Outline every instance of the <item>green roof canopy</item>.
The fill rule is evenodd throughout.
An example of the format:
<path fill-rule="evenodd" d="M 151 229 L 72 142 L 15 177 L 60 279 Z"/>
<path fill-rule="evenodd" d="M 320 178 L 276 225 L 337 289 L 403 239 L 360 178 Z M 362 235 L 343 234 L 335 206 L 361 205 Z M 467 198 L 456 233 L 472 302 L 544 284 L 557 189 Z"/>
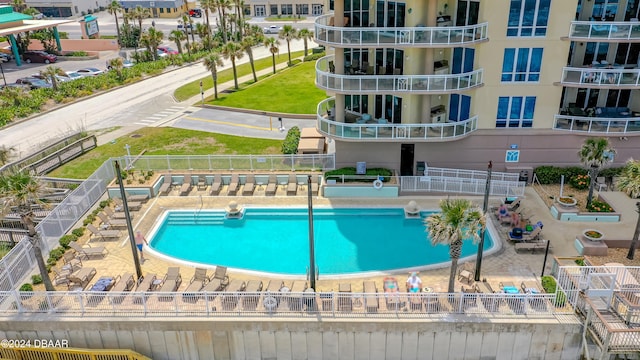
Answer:
<path fill-rule="evenodd" d="M 9 23 L 24 20 L 28 20 L 32 19 L 32 16 L 23 14 L 22 13 L 14 12 L 12 6 L 0 6 L 0 24 Z"/>

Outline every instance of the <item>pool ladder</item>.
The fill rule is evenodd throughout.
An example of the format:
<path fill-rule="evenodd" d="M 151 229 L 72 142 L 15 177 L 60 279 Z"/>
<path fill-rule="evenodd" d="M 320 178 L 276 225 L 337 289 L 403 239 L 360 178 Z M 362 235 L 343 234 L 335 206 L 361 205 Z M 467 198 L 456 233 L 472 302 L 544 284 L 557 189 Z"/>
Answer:
<path fill-rule="evenodd" d="M 203 202 L 202 195 L 199 195 L 200 201 L 200 208 L 196 211 L 194 213 L 194 222 L 197 222 L 197 218 L 201 211 L 203 207 Z"/>

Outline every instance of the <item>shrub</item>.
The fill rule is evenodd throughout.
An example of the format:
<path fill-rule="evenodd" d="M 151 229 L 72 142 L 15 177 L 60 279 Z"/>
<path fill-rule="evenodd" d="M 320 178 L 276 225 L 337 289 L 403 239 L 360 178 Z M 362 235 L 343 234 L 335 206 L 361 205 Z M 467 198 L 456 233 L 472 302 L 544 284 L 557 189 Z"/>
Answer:
<path fill-rule="evenodd" d="M 76 228 L 72 230 L 72 234 L 76 236 L 76 239 L 75 239 L 71 241 L 76 241 L 77 239 L 77 238 L 81 237 L 84 233 L 86 229 L 85 227 L 79 227 L 81 228 Z"/>
<path fill-rule="evenodd" d="M 99 206 L 100 209 L 104 209 L 106 207 L 110 204 L 110 200 L 102 200 L 104 201 L 100 201 Z"/>
<path fill-rule="evenodd" d="M 608 204 L 606 202 L 600 201 L 593 199 L 591 204 L 587 207 L 587 211 L 590 212 L 612 212 L 614 211 L 612 207 Z"/>
<path fill-rule="evenodd" d="M 65 55 L 69 56 L 82 57 L 88 56 L 88 53 L 84 51 L 74 51 L 67 54 Z"/>
<path fill-rule="evenodd" d="M 83 226 L 86 226 L 93 223 L 96 217 L 95 214 L 90 214 L 84 219 L 83 224 Z"/>
<path fill-rule="evenodd" d="M 69 248 L 69 244 L 71 241 L 75 241 L 77 240 L 77 236 L 73 234 L 69 234 L 62 236 L 59 240 L 59 244 L 63 247 L 61 248 L 67 249 Z"/>
<path fill-rule="evenodd" d="M 33 291 L 33 286 L 30 284 L 26 283 L 20 286 L 19 291 L 24 291 L 28 292 Z"/>
<path fill-rule="evenodd" d="M 65 250 L 63 247 L 59 247 L 52 249 L 50 252 L 50 258 L 52 258 L 56 260 L 56 261 L 63 257 Z"/>
<path fill-rule="evenodd" d="M 313 61 L 315 61 L 321 58 L 322 57 L 326 56 L 326 53 L 324 52 L 320 52 L 322 53 L 316 53 L 309 55 L 305 56 L 303 59 L 304 62 Z"/>
<path fill-rule="evenodd" d="M 300 130 L 297 126 L 293 126 L 288 132 L 282 145 L 282 154 L 296 154 L 297 152 L 300 139 Z"/>
<path fill-rule="evenodd" d="M 578 266 L 585 266 L 585 264 L 584 259 L 576 259 L 575 262 Z"/>
<path fill-rule="evenodd" d="M 551 294 L 556 293 L 557 284 L 555 279 L 551 276 L 543 276 L 541 279 L 541 283 L 546 293 Z M 563 291 L 556 295 L 555 306 L 563 306 L 566 302 L 566 296 Z"/>
<path fill-rule="evenodd" d="M 583 175 L 587 174 L 587 170 L 580 167 L 567 167 L 543 166 L 539 166 L 534 171 L 538 180 L 542 184 L 557 184 L 561 182 L 561 176 L 565 174 L 565 179 L 569 179 L 576 175 Z"/>
<path fill-rule="evenodd" d="M 32 278 L 32 283 L 35 285 L 39 284 L 43 282 L 41 275 L 37 274 L 36 275 L 32 275 L 31 280 Z"/>
<path fill-rule="evenodd" d="M 590 182 L 590 177 L 587 175 L 576 175 L 572 177 L 571 177 L 569 181 L 570 186 L 578 190 L 584 190 L 588 188 L 589 188 Z"/>

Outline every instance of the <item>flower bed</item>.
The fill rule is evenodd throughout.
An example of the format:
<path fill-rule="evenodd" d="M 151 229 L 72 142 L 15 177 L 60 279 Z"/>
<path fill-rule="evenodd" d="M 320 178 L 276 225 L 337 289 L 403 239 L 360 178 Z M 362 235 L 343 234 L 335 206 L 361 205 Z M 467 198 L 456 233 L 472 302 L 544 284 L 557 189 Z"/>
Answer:
<path fill-rule="evenodd" d="M 557 199 L 558 203 L 564 206 L 568 207 L 572 207 L 577 205 L 577 201 L 575 198 L 571 197 L 561 197 Z"/>
<path fill-rule="evenodd" d="M 600 241 L 604 239 L 604 234 L 600 231 L 592 229 L 588 229 L 583 231 L 583 236 L 587 239 L 593 241 Z"/>

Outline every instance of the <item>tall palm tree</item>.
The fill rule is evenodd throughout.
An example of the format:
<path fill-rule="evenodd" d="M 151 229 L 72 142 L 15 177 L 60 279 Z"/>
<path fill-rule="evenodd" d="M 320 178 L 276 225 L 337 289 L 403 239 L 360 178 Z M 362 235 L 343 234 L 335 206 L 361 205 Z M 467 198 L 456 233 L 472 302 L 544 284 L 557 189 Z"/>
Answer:
<path fill-rule="evenodd" d="M 222 48 L 222 53 L 225 59 L 230 59 L 232 63 L 233 72 L 234 80 L 234 87 L 237 91 L 239 89 L 238 82 L 236 66 L 236 60 L 242 58 L 244 54 L 244 51 L 242 47 L 239 43 L 231 41 L 225 44 Z"/>
<path fill-rule="evenodd" d="M 177 49 L 179 53 L 182 53 L 182 39 L 183 41 L 186 37 L 186 36 L 183 31 L 175 29 L 171 31 L 168 37 L 168 40 L 175 42 Z"/>
<path fill-rule="evenodd" d="M 247 36 L 242 39 L 241 45 L 246 53 L 248 55 L 251 68 L 254 81 L 255 82 L 259 81 L 257 79 L 254 63 L 253 55 L 252 51 L 252 47 L 256 45 L 256 40 L 253 36 Z"/>
<path fill-rule="evenodd" d="M 640 198 L 640 160 L 629 159 L 623 169 L 616 184 L 616 189 L 624 192 L 632 198 Z"/>
<path fill-rule="evenodd" d="M 178 20 L 178 23 L 183 25 L 183 27 L 187 43 L 187 51 L 190 56 L 190 47 L 188 31 L 189 17 L 188 15 L 184 14 L 183 14 L 181 20 Z"/>
<path fill-rule="evenodd" d="M 58 67 L 51 65 L 45 68 L 45 69 L 40 71 L 40 75 L 50 80 L 51 83 L 54 90 L 58 90 L 58 85 L 57 76 L 64 76 L 66 75 L 64 71 L 59 67 Z"/>
<path fill-rule="evenodd" d="M 142 24 L 144 19 L 150 18 L 151 16 L 150 10 L 139 5 L 137 5 L 135 9 L 132 10 L 130 17 L 138 22 L 139 26 L 140 33 L 142 34 L 143 29 L 142 28 Z"/>
<path fill-rule="evenodd" d="M 15 153 L 15 148 L 13 147 L 8 147 L 4 145 L 0 145 L 0 166 L 3 166 L 8 163 L 13 156 L 14 151 Z"/>
<path fill-rule="evenodd" d="M 461 252 L 463 241 L 469 239 L 473 239 L 474 243 L 479 241 L 480 237 L 479 233 L 485 225 L 486 219 L 481 209 L 470 201 L 465 199 L 445 199 L 440 201 L 441 212 L 433 214 L 425 219 L 426 231 L 433 245 L 443 244 L 449 246 L 449 253 L 451 260 L 450 278 L 449 279 L 448 290 L 449 294 L 454 292 L 454 282 L 456 277 L 458 262 Z"/>
<path fill-rule="evenodd" d="M 109 68 L 115 70 L 120 81 L 122 81 L 122 72 L 124 67 L 124 63 L 122 58 L 121 57 L 117 57 L 112 59 L 108 61 Z"/>
<path fill-rule="evenodd" d="M 214 8 L 214 0 L 200 0 L 200 7 L 204 10 L 205 16 L 205 20 L 206 26 L 209 32 L 210 32 L 209 11 Z"/>
<path fill-rule="evenodd" d="M 305 28 L 298 31 L 298 38 L 302 39 L 304 43 L 304 56 L 307 56 L 308 52 L 308 42 L 309 40 L 313 40 L 314 36 L 314 35 L 313 31 L 311 31 Z"/>
<path fill-rule="evenodd" d="M 16 211 L 19 215 L 22 223 L 28 231 L 28 238 L 32 246 L 41 277 L 47 291 L 55 291 L 50 279 L 42 254 L 39 237 L 36 231 L 33 219 L 32 205 L 46 205 L 40 200 L 46 192 L 44 185 L 39 179 L 26 172 L 6 172 L 0 176 L 0 212 L 2 215 Z"/>
<path fill-rule="evenodd" d="M 280 30 L 279 34 L 279 38 L 282 39 L 286 40 L 287 44 L 288 58 L 288 65 L 291 66 L 291 57 L 290 42 L 295 39 L 296 39 L 298 35 L 296 30 L 290 25 L 285 25 L 282 30 Z"/>
<path fill-rule="evenodd" d="M 279 53 L 279 48 L 280 44 L 279 40 L 276 39 L 272 37 L 265 37 L 263 45 L 267 48 L 268 48 L 272 56 L 273 74 L 277 73 L 276 72 L 276 62 L 275 55 Z"/>
<path fill-rule="evenodd" d="M 213 0 L 215 6 L 218 11 L 219 18 L 220 24 L 220 30 L 222 31 L 223 41 L 225 44 L 228 40 L 226 24 L 226 11 L 231 8 L 230 0 Z"/>
<path fill-rule="evenodd" d="M 121 44 L 121 37 L 119 24 L 118 19 L 118 13 L 123 9 L 119 2 L 117 0 L 113 0 L 107 7 L 107 11 L 115 17 L 115 21 L 117 33 L 117 40 L 118 44 Z"/>
<path fill-rule="evenodd" d="M 214 97 L 217 101 L 218 97 L 217 84 L 217 75 L 218 67 L 223 66 L 222 55 L 218 52 L 213 52 L 204 58 L 203 63 L 207 70 L 211 72 L 212 80 L 213 78 L 214 92 Z"/>
<path fill-rule="evenodd" d="M 152 55 L 153 59 L 157 60 L 158 58 L 157 50 L 158 46 L 163 42 L 164 36 L 163 32 L 152 27 L 141 36 L 141 42 L 147 49 Z"/>
<path fill-rule="evenodd" d="M 578 154 L 580 161 L 587 169 L 589 173 L 590 181 L 589 190 L 587 200 L 587 208 L 589 208 L 592 202 L 593 194 L 597 176 L 602 167 L 612 160 L 612 156 L 615 154 L 615 150 L 611 149 L 608 139 L 604 138 L 587 138 L 585 141 Z"/>

